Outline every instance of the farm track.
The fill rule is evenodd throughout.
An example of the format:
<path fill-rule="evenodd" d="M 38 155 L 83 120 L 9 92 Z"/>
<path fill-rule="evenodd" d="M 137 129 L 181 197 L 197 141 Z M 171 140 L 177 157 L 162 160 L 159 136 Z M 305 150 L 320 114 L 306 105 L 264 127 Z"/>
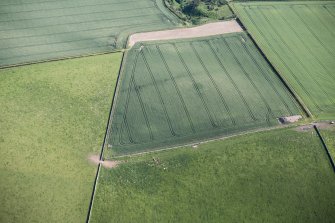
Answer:
<path fill-rule="evenodd" d="M 235 20 L 231 20 L 227 21 L 217 22 L 189 28 L 182 28 L 169 30 L 140 33 L 136 33 L 131 35 L 128 40 L 128 46 L 131 47 L 138 42 L 153 41 L 157 41 L 177 39 L 181 39 L 190 38 L 210 36 L 238 32 L 242 32 L 243 30 Z"/>

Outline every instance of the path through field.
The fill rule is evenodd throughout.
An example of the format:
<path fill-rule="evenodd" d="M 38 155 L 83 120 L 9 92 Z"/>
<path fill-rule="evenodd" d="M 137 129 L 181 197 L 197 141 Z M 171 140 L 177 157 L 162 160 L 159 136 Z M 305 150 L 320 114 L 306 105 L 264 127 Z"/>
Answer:
<path fill-rule="evenodd" d="M 138 33 L 134 34 L 129 37 L 128 46 L 131 47 L 137 42 L 149 41 L 160 40 L 166 40 L 175 39 L 190 38 L 199 37 L 210 36 L 228 33 L 238 32 L 242 32 L 243 30 L 238 23 L 234 19 L 229 21 L 225 21 L 207 24 L 195 27 L 189 28 L 182 28 L 171 30 L 158 31 L 152 32 Z"/>

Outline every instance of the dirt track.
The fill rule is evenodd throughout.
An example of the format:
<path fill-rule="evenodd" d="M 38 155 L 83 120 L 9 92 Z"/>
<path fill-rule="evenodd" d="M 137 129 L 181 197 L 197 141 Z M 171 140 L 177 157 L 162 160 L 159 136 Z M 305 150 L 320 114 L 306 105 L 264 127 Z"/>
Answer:
<path fill-rule="evenodd" d="M 225 21 L 207 24 L 195 27 L 189 28 L 183 28 L 171 30 L 157 31 L 153 32 L 137 33 L 130 36 L 128 42 L 128 46 L 131 47 L 137 42 L 149 41 L 160 40 L 164 40 L 177 39 L 188 38 L 199 37 L 210 36 L 228 33 L 238 32 L 242 32 L 243 30 L 238 23 L 234 19 L 229 21 Z"/>

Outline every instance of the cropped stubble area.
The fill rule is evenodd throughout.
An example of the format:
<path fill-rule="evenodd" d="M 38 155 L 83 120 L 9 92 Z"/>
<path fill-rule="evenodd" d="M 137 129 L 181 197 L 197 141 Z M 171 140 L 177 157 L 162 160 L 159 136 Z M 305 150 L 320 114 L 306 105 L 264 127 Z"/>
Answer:
<path fill-rule="evenodd" d="M 112 148 L 112 155 L 121 155 L 134 153 L 211 138 L 227 135 L 252 129 L 273 126 L 278 124 L 276 117 L 300 114 L 300 110 L 294 100 L 245 33 L 236 33 L 204 38 L 158 42 L 138 43 L 127 53 L 113 114 L 108 143 Z"/>
<path fill-rule="evenodd" d="M 163 5 L 162 0 L 78 0 L 40 1 L 32 0 L 26 1 L 14 0 L 2 0 L 0 4 L 0 67 L 8 65 L 16 64 L 83 55 L 111 51 L 125 47 L 125 45 L 128 35 L 135 32 L 148 31 L 175 27 L 179 22 Z"/>
<path fill-rule="evenodd" d="M 289 84 L 301 98 L 310 110 L 314 116 L 320 119 L 335 119 L 335 77 L 334 73 L 335 67 L 335 31 L 334 27 L 335 21 L 335 2 L 320 1 L 318 2 L 277 2 L 233 3 L 233 7 L 242 22 L 270 61 L 282 76 L 287 80 Z"/>
<path fill-rule="evenodd" d="M 298 223 L 333 222 L 335 218 L 335 180 L 334 173 L 324 149 L 314 131 L 300 132 L 286 128 L 234 137 L 229 139 L 202 144 L 195 148 L 188 147 L 124 158 L 122 163 L 115 169 L 102 169 L 96 193 L 92 215 L 92 222 L 244 222 L 293 222 Z"/>

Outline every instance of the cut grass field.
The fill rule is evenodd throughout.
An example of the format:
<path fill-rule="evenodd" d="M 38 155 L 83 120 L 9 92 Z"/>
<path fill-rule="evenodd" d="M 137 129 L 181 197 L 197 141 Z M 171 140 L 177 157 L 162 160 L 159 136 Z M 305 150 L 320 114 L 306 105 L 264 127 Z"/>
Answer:
<path fill-rule="evenodd" d="M 88 163 L 87 159 L 90 154 L 99 154 L 104 135 L 107 120 L 121 58 L 120 52 L 113 54 L 32 65 L 16 68 L 4 69 L 0 70 L 0 197 L 0 222 L 84 222 L 86 218 L 96 167 Z"/>
<path fill-rule="evenodd" d="M 315 117 L 321 119 L 335 119 L 335 78 L 334 74 L 335 66 L 335 32 L 334 28 L 335 18 L 335 2 L 257 2 L 255 3 L 233 3 L 232 5 L 238 16 L 244 25 L 273 65 L 295 91 L 304 102 Z"/>
<path fill-rule="evenodd" d="M 335 218 L 335 177 L 322 144 L 314 131 L 304 132 L 298 132 L 292 129 L 280 129 L 235 137 L 221 141 L 217 141 L 200 145 L 196 148 L 188 147 L 123 158 L 123 163 L 113 169 L 102 169 L 98 184 L 92 212 L 92 222 L 258 222 L 332 222 Z"/>
<path fill-rule="evenodd" d="M 108 141 L 112 148 L 112 155 L 121 155 L 135 153 L 197 141 L 205 139 L 219 137 L 252 129 L 273 126 L 278 124 L 277 118 L 281 116 L 295 115 L 301 112 L 293 99 L 270 67 L 245 33 L 235 33 L 220 36 L 192 39 L 138 43 L 127 53 L 115 104 Z"/>
<path fill-rule="evenodd" d="M 174 27 L 179 23 L 176 17 L 168 10 L 164 6 L 162 0 L 95 0 L 47 1 L 49 0 L 23 2 L 19 0 L 2 0 L 0 4 L 0 67 L 12 64 L 17 64 L 59 58 L 110 51 L 124 47 L 129 34 L 136 32 L 149 31 L 161 29 L 166 29 Z"/>

